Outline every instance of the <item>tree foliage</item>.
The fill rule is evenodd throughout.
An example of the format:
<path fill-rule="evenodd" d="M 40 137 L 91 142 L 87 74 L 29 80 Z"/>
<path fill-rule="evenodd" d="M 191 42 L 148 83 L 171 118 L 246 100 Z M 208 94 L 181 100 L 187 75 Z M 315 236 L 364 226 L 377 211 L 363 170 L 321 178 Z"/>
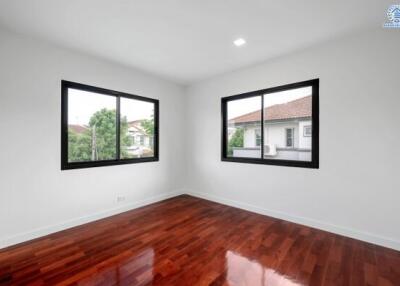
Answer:
<path fill-rule="evenodd" d="M 242 128 L 237 128 L 234 133 L 230 139 L 228 143 L 228 155 L 231 156 L 233 155 L 233 148 L 236 147 L 243 147 L 244 145 L 244 129 Z"/>
<path fill-rule="evenodd" d="M 129 136 L 128 130 L 129 128 L 126 115 L 120 118 L 120 153 L 121 158 L 129 158 L 128 149 L 128 147 L 132 145 L 133 141 L 133 138 Z"/>
<path fill-rule="evenodd" d="M 148 136 L 153 136 L 154 134 L 154 120 L 153 118 L 151 119 L 146 119 L 141 122 L 141 125 L 142 127 L 145 131 Z"/>
<path fill-rule="evenodd" d="M 68 132 L 68 160 L 71 162 L 90 161 L 97 160 L 108 160 L 116 158 L 116 110 L 109 110 L 104 108 L 94 113 L 90 119 L 88 128 L 82 133 L 76 133 L 70 128 Z M 120 128 L 121 156 L 123 157 L 127 152 L 126 147 L 130 145 L 131 139 L 128 134 L 128 125 L 126 117 L 122 117 L 120 123 Z"/>
<path fill-rule="evenodd" d="M 91 134 L 90 130 L 87 130 L 82 133 L 77 133 L 71 129 L 68 129 L 68 158 L 69 162 L 90 161 L 91 159 Z"/>
<path fill-rule="evenodd" d="M 141 122 L 141 125 L 144 130 L 149 137 L 150 139 L 150 146 L 153 146 L 154 126 L 154 118 L 150 118 L 152 119 L 146 119 Z"/>

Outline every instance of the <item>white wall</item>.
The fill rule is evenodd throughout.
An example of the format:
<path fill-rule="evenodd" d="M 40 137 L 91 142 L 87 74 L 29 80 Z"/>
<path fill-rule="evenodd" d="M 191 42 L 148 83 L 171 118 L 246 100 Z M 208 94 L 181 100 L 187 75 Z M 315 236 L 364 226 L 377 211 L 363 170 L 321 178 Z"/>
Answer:
<path fill-rule="evenodd" d="M 182 124 L 183 120 L 183 87 L 158 79 L 137 71 L 21 37 L 5 31 L 0 31 L 0 219 L 0 247 L 22 241 L 54 231 L 167 197 L 173 195 L 182 188 L 181 176 L 184 164 Z M 160 103 L 160 161 L 156 162 L 64 171 L 60 171 L 60 139 L 61 79 L 83 83 L 159 99 Z M 117 204 L 116 196 L 125 196 L 126 200 Z"/>
<path fill-rule="evenodd" d="M 173 195 L 184 186 L 193 194 L 289 220 L 295 221 L 400 249 L 400 222 L 399 207 L 400 195 L 399 166 L 400 152 L 398 147 L 400 114 L 398 110 L 400 101 L 398 94 L 400 38 L 395 30 L 381 30 L 367 33 L 319 46 L 250 68 L 225 75 L 191 86 L 184 91 L 181 87 L 136 71 L 83 55 L 0 31 L 0 159 L 0 247 L 28 239 Z M 321 78 L 320 103 L 321 117 L 320 170 L 220 162 L 220 97 L 310 79 Z M 160 99 L 161 133 L 160 162 L 64 171 L 60 171 L 60 79 L 70 80 Z M 126 196 L 126 201 L 121 204 L 116 203 L 116 196 Z"/>
<path fill-rule="evenodd" d="M 243 147 L 248 148 L 255 148 L 256 146 L 256 128 L 260 129 L 260 127 L 255 127 L 246 127 L 244 128 L 243 141 Z"/>
<path fill-rule="evenodd" d="M 267 135 L 265 136 L 266 140 L 265 144 L 271 144 L 276 145 L 277 148 L 287 148 L 286 143 L 286 129 L 294 129 L 293 140 L 293 148 L 298 148 L 299 146 L 298 141 L 299 143 L 298 136 L 298 122 L 292 122 L 294 121 L 290 122 L 286 122 L 272 123 L 265 124 L 264 133 Z"/>
<path fill-rule="evenodd" d="M 283 57 L 254 67 L 235 72 L 188 87 L 187 126 L 187 187 L 193 194 L 278 217 L 310 225 L 400 249 L 400 181 L 398 177 L 400 173 L 400 133 L 399 58 L 400 42 L 399 31 L 379 29 L 328 43 Z M 320 170 L 310 169 L 224 162 L 220 161 L 220 97 L 306 80 L 320 77 Z"/>

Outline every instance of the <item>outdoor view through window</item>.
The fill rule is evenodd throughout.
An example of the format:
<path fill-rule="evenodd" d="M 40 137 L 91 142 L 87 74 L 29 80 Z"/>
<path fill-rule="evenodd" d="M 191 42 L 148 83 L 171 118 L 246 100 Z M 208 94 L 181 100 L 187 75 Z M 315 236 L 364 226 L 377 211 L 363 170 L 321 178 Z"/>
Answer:
<path fill-rule="evenodd" d="M 155 154 L 153 149 L 154 143 L 154 103 L 126 98 L 121 98 L 121 130 L 120 134 L 121 150 L 121 158 L 125 159 L 126 158 L 151 157 Z"/>
<path fill-rule="evenodd" d="M 68 163 L 81 162 L 90 162 L 110 160 L 154 157 L 154 116 L 155 104 L 151 102 L 124 97 L 120 97 L 120 116 L 119 121 L 120 131 L 119 150 L 120 154 L 117 154 L 117 125 L 118 96 L 116 96 L 81 90 L 80 89 L 68 88 Z"/>
<path fill-rule="evenodd" d="M 281 91 L 265 93 L 260 96 L 255 96 L 238 99 L 234 99 L 227 101 L 227 157 L 257 158 L 261 159 L 261 148 L 263 148 L 263 159 L 305 161 L 310 162 L 312 159 L 312 137 L 311 133 L 312 125 L 312 86 L 298 88 Z M 261 135 L 262 121 L 261 109 L 263 113 L 263 146 L 261 146 Z"/>
<path fill-rule="evenodd" d="M 233 157 L 240 157 L 261 158 L 261 144 L 257 144 L 257 140 L 260 141 L 261 137 L 259 130 L 261 130 L 261 95 L 247 98 L 229 101 L 227 104 L 228 122 L 228 142 L 227 155 Z"/>

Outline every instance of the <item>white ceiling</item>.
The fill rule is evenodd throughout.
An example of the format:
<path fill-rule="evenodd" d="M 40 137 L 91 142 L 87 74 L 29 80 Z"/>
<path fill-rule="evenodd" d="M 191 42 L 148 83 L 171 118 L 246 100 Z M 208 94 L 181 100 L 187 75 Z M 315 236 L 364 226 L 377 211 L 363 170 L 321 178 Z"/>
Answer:
<path fill-rule="evenodd" d="M 308 46 L 363 29 L 380 28 L 385 20 L 385 13 L 391 1 L 379 0 L 245 0 L 82 0 L 0 0 L 0 24 L 12 30 L 56 43 L 63 46 L 108 59 L 118 63 L 137 68 L 183 84 L 190 84 L 197 81 L 276 57 Z M 231 42 L 240 36 L 247 40 L 247 45 L 237 48 Z"/>

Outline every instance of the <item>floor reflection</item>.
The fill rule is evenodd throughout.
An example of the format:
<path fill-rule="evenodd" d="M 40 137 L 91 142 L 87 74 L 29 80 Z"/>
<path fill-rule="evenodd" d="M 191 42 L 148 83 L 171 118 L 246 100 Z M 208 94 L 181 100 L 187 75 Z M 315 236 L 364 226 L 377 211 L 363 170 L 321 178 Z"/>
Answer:
<path fill-rule="evenodd" d="M 273 286 L 277 285 L 282 286 L 304 286 L 300 283 L 296 282 L 272 269 L 266 268 L 256 261 L 252 261 L 232 251 L 228 251 L 226 254 L 226 261 L 228 270 L 227 273 L 227 281 L 230 286 Z"/>
<path fill-rule="evenodd" d="M 79 285 L 119 285 L 117 286 L 126 285 L 151 285 L 153 281 L 154 250 L 151 248 L 143 251 L 137 254 L 128 253 L 128 251 L 124 253 L 118 258 L 122 260 L 115 264 L 115 257 L 112 258 L 113 261 L 105 261 L 96 266 L 97 270 L 96 274 L 81 281 L 80 281 Z M 108 266 L 112 264 L 112 267 Z"/>

